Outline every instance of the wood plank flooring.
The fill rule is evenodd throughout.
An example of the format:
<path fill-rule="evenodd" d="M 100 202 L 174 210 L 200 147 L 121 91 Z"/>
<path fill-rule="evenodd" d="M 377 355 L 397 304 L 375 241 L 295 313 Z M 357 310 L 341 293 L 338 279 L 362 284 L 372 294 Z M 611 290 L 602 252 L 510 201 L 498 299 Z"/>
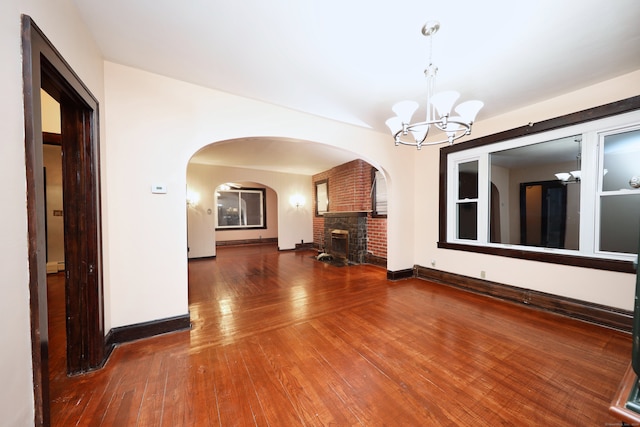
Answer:
<path fill-rule="evenodd" d="M 336 267 L 314 260 L 310 251 L 278 252 L 273 245 L 219 248 L 216 259 L 189 262 L 189 297 L 193 329 L 118 346 L 103 370 L 71 378 L 64 376 L 64 343 L 60 333 L 51 333 L 51 409 L 53 426 L 380 426 L 596 426 L 621 425 L 608 414 L 608 407 L 629 362 L 631 335 L 416 279 L 388 282 L 385 269 L 367 265 Z M 65 316 L 57 314 L 55 275 L 51 285 L 53 318 L 62 323 Z"/>

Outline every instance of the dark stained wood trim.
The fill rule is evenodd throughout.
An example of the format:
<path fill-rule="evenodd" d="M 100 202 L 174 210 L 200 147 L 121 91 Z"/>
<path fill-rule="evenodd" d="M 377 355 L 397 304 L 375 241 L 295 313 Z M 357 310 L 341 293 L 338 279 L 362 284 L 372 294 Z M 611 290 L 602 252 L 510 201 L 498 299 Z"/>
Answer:
<path fill-rule="evenodd" d="M 414 277 L 414 270 L 412 269 L 403 269 L 405 270 L 401 270 L 393 271 L 387 270 L 387 280 L 395 281 L 409 278 Z"/>
<path fill-rule="evenodd" d="M 456 274 L 415 265 L 415 277 L 444 285 L 451 286 L 486 295 L 574 318 L 626 332 L 632 332 L 633 312 L 607 306 L 522 288 Z"/>
<path fill-rule="evenodd" d="M 83 278 L 68 295 L 78 298 L 74 303 L 77 310 L 67 313 L 68 325 L 80 326 L 80 334 L 67 334 L 67 344 L 81 350 L 66 358 L 79 367 L 78 371 L 91 369 L 103 364 L 105 355 L 102 285 L 102 261 L 101 246 L 98 129 L 98 103 L 96 99 L 61 55 L 28 15 L 22 15 L 23 84 L 25 128 L 25 162 L 26 168 L 29 253 L 29 284 L 31 319 L 35 425 L 49 425 L 50 419 L 49 409 L 48 336 L 46 265 L 45 259 L 46 247 L 42 148 L 44 135 L 41 126 L 40 88 L 44 89 L 61 104 L 61 110 L 67 107 L 67 116 L 61 113 L 63 132 L 59 140 L 62 147 L 63 156 L 76 156 L 79 160 L 76 178 L 82 182 L 81 187 L 89 192 L 73 196 L 82 200 L 83 209 L 75 214 L 82 223 L 77 229 L 86 250 L 79 255 Z M 63 201 L 66 213 L 70 212 L 67 201 Z M 73 264 L 73 255 L 64 264 Z M 72 358 L 74 354 L 81 359 L 76 361 Z"/>
<path fill-rule="evenodd" d="M 184 315 L 151 321 L 130 325 L 112 328 L 107 336 L 107 346 L 112 347 L 124 343 L 169 333 L 187 330 L 191 328 L 190 315 L 186 314 Z"/>
<path fill-rule="evenodd" d="M 387 264 L 387 259 L 383 257 L 376 256 L 372 254 L 369 253 L 365 255 L 365 259 L 364 261 L 365 263 L 374 265 L 385 268 L 386 270 Z"/>
<path fill-rule="evenodd" d="M 263 238 L 261 239 L 246 239 L 238 240 L 220 241 L 216 241 L 216 247 L 221 246 L 236 246 L 256 244 L 277 244 L 279 238 Z"/>
<path fill-rule="evenodd" d="M 40 99 L 40 83 L 39 58 L 35 53 L 39 49 L 33 45 L 38 43 L 38 36 L 30 19 L 23 15 L 21 32 L 22 41 L 25 136 L 26 188 L 28 227 L 28 250 L 30 309 L 34 405 L 34 425 L 39 426 L 48 426 L 50 422 L 49 397 L 48 340 L 48 324 L 46 282 L 46 266 L 39 255 L 39 248 L 43 246 L 46 237 L 42 234 L 44 228 L 44 216 L 37 200 L 44 195 L 38 193 L 40 187 L 36 184 L 42 180 L 42 155 L 38 150 L 42 142 L 41 121 L 40 109 L 38 103 Z"/>
<path fill-rule="evenodd" d="M 633 262 L 627 261 L 607 260 L 580 256 L 560 255 L 512 249 L 448 243 L 446 234 L 447 228 L 447 158 L 448 154 L 512 139 L 535 134 L 604 118 L 633 111 L 640 109 L 640 95 L 589 109 L 504 131 L 446 147 L 440 148 L 439 177 L 439 248 L 450 249 L 546 262 L 612 271 L 634 273 Z"/>
<path fill-rule="evenodd" d="M 189 262 L 194 261 L 202 261 L 207 260 L 216 259 L 216 255 L 211 255 L 213 256 L 196 257 L 190 258 L 188 260 Z"/>
<path fill-rule="evenodd" d="M 516 128 L 485 136 L 457 144 L 441 148 L 441 156 L 444 155 L 494 143 L 562 128 L 605 118 L 629 112 L 640 109 L 640 96 L 635 96 L 629 98 L 573 113 L 549 119 L 536 123 L 532 123 Z"/>
<path fill-rule="evenodd" d="M 102 251 L 99 143 L 99 106 L 97 100 L 55 48 L 44 35 L 40 34 L 42 40 L 39 45 L 40 61 L 41 87 L 60 103 L 61 115 L 63 167 L 63 194 L 65 238 L 65 266 L 67 274 L 66 294 L 67 298 L 67 352 L 68 372 L 74 374 L 93 370 L 104 364 L 105 353 L 103 307 Z"/>
<path fill-rule="evenodd" d="M 634 386 L 637 386 L 638 378 L 633 369 L 631 363 L 627 369 L 609 409 L 609 413 L 614 416 L 614 417 L 631 426 L 635 426 L 640 425 L 640 414 L 639 414 L 625 407 Z"/>
<path fill-rule="evenodd" d="M 42 132 L 43 142 L 45 144 L 54 145 L 58 145 L 58 146 L 62 145 L 62 135 L 60 134 L 48 132 Z"/>
<path fill-rule="evenodd" d="M 300 243 L 296 243 L 295 246 L 295 250 L 312 250 L 314 249 L 314 245 L 313 242 L 304 242 Z"/>

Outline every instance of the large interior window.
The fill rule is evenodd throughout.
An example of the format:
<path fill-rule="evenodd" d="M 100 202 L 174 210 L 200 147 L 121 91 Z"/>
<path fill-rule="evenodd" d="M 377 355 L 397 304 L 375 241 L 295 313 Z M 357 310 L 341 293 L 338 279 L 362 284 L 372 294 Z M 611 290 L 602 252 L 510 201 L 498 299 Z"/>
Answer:
<path fill-rule="evenodd" d="M 266 228 L 265 213 L 265 189 L 230 189 L 216 191 L 217 217 L 217 230 L 232 229 L 255 228 Z"/>
<path fill-rule="evenodd" d="M 465 250 L 625 271 L 637 255 L 637 237 L 640 233 L 640 110 L 594 120 L 584 120 L 579 123 L 506 139 L 492 138 L 486 143 L 471 143 L 466 150 L 464 142 L 441 150 L 441 166 L 446 168 L 441 197 L 442 217 L 439 247 Z M 583 261 L 570 261 L 579 257 Z"/>

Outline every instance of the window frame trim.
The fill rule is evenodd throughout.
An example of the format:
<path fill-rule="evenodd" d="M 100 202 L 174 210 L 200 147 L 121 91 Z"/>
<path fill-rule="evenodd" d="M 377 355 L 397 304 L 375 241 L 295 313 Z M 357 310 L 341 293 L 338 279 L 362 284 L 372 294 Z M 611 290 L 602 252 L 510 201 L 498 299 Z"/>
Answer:
<path fill-rule="evenodd" d="M 631 261 L 590 257 L 591 256 L 555 253 L 551 251 L 529 250 L 525 247 L 507 248 L 447 241 L 448 221 L 448 155 L 456 153 L 528 136 L 565 128 L 597 120 L 632 112 L 640 109 L 640 95 L 622 100 L 558 117 L 496 133 L 453 145 L 442 147 L 440 151 L 439 180 L 439 238 L 437 244 L 438 248 L 464 251 L 558 264 L 629 273 L 635 273 L 634 263 Z"/>
<path fill-rule="evenodd" d="M 329 178 L 324 179 L 320 180 L 314 182 L 315 209 L 315 217 L 323 217 L 325 213 L 330 212 L 330 208 L 329 185 Z M 326 195 L 327 201 L 326 210 L 322 211 L 319 210 L 318 186 L 325 185 L 326 191 Z"/>
<path fill-rule="evenodd" d="M 215 231 L 249 230 L 267 229 L 267 213 L 266 192 L 266 188 L 243 188 L 224 190 L 222 192 L 237 192 L 240 200 L 242 192 L 253 193 L 261 193 L 261 225 L 252 226 L 248 225 L 228 226 L 219 226 L 219 221 L 217 201 L 218 195 L 215 196 L 216 208 L 216 216 L 215 220 L 216 222 Z"/>
<path fill-rule="evenodd" d="M 377 187 L 378 181 L 376 175 L 379 173 L 385 181 L 385 189 L 387 197 L 387 204 L 388 202 L 388 189 L 386 186 L 386 179 L 383 173 L 372 166 L 371 170 L 372 188 L 371 194 L 372 210 L 372 218 L 388 218 L 388 211 L 384 213 L 380 213 L 377 209 Z M 386 208 L 388 209 L 388 203 Z"/>

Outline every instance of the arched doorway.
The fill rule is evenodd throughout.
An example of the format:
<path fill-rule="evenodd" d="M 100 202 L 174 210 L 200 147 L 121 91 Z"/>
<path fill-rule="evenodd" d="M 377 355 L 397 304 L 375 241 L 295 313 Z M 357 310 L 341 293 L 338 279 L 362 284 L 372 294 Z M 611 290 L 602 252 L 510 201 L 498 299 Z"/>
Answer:
<path fill-rule="evenodd" d="M 301 244 L 312 244 L 319 248 L 321 243 L 316 231 L 319 216 L 316 207 L 316 199 L 314 179 L 321 174 L 329 174 L 332 169 L 341 167 L 343 171 L 331 178 L 333 185 L 329 186 L 332 197 L 344 192 L 357 193 L 357 200 L 346 201 L 344 197 L 337 197 L 341 202 L 330 207 L 334 210 L 358 210 L 370 217 L 370 223 L 375 225 L 376 262 L 386 264 L 386 184 L 386 174 L 355 153 L 320 143 L 282 138 L 253 137 L 221 141 L 204 147 L 193 155 L 187 169 L 187 192 L 196 192 L 201 196 L 210 197 L 214 185 L 246 179 L 274 189 L 278 195 L 278 245 L 280 249 L 293 249 Z M 194 209 L 188 210 L 189 258 L 215 256 L 215 243 L 208 245 L 194 245 L 195 240 L 191 236 L 198 238 L 216 228 L 214 202 L 211 196 L 199 213 Z M 382 203 L 374 203 L 384 195 L 384 213 L 381 209 Z M 210 212 L 208 219 L 202 212 Z M 341 180 L 338 175 L 344 178 L 343 182 L 336 186 Z M 345 176 L 344 168 L 349 170 Z M 233 240 L 225 238 L 215 240 Z M 258 234 L 252 238 L 260 238 Z M 375 185 L 376 179 L 380 185 Z"/>

